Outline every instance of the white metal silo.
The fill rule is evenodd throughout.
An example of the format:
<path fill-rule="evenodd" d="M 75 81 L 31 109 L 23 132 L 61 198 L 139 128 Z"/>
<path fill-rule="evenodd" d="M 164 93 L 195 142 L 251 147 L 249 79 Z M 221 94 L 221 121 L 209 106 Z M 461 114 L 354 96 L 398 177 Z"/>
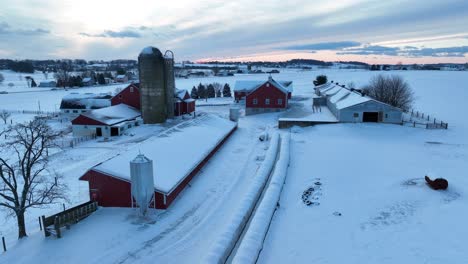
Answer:
<path fill-rule="evenodd" d="M 231 121 L 238 122 L 240 113 L 240 110 L 238 106 L 231 106 L 230 109 L 230 115 L 229 117 Z"/>
<path fill-rule="evenodd" d="M 131 187 L 131 191 L 133 199 L 135 200 L 140 209 L 141 215 L 145 215 L 150 204 L 153 199 L 154 193 L 153 163 L 153 162 L 142 154 L 139 154 L 134 160 L 130 161 Z"/>

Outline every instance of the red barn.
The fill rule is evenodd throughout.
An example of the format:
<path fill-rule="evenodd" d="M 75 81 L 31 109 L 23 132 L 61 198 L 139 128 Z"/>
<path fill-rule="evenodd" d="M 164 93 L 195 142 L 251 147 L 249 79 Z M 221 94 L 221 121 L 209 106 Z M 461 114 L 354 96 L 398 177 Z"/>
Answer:
<path fill-rule="evenodd" d="M 79 180 L 89 181 L 90 199 L 105 207 L 132 207 L 133 200 L 131 194 L 131 179 L 129 161 L 141 153 L 153 160 L 154 194 L 154 200 L 152 206 L 158 209 L 167 209 L 185 187 L 237 128 L 236 123 L 216 116 L 207 115 L 198 118 L 198 122 L 195 124 L 188 121 L 178 125 L 166 135 L 148 140 L 138 146 L 99 164 L 87 171 Z M 202 133 L 204 137 L 197 137 Z M 194 141 L 193 138 L 200 138 Z"/>
<path fill-rule="evenodd" d="M 137 109 L 141 109 L 140 105 L 140 101 L 139 84 L 137 83 L 135 84 L 131 84 L 127 87 L 111 98 L 111 105 L 125 104 L 133 107 Z"/>
<path fill-rule="evenodd" d="M 282 111 L 288 107 L 288 100 L 291 96 L 292 88 L 292 82 L 277 82 L 271 77 L 269 77 L 268 81 L 260 83 L 256 81 L 240 81 L 236 82 L 237 94 L 235 94 L 236 100 L 243 99 L 245 94 L 246 115 L 261 113 Z M 286 88 L 282 83 L 288 84 Z"/>
<path fill-rule="evenodd" d="M 175 101 L 174 106 L 175 116 L 179 116 L 185 114 L 189 114 L 195 111 L 195 100 L 190 97 L 190 95 L 187 90 L 176 90 L 175 97 Z"/>
<path fill-rule="evenodd" d="M 238 102 L 245 99 L 247 95 L 265 83 L 264 81 L 247 81 L 243 80 L 241 81 L 236 81 L 234 89 L 234 97 L 237 102 Z M 293 90 L 293 82 L 291 81 L 277 81 L 273 80 L 271 76 L 270 76 L 268 81 L 272 81 L 276 83 L 273 85 L 275 85 L 287 91 L 288 97 L 288 99 L 291 99 L 292 94 Z"/>

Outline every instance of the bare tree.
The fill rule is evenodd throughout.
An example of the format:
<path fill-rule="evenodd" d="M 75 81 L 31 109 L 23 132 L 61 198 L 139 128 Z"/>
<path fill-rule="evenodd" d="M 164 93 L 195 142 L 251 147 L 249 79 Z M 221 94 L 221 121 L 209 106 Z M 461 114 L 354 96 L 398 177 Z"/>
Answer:
<path fill-rule="evenodd" d="M 12 117 L 11 116 L 11 113 L 5 110 L 2 110 L 0 113 L 0 120 L 1 118 L 4 122 L 4 124 L 7 124 L 8 118 Z"/>
<path fill-rule="evenodd" d="M 18 237 L 22 238 L 26 236 L 25 213 L 27 209 L 41 207 L 56 202 L 60 199 L 66 199 L 65 195 L 66 185 L 59 180 L 59 175 L 48 170 L 48 149 L 54 145 L 54 141 L 61 134 L 54 132 L 43 120 L 35 120 L 27 123 L 14 125 L 2 132 L 7 136 L 7 141 L 1 145 L 0 160 L 0 206 L 8 210 L 17 219 L 18 231 Z"/>
<path fill-rule="evenodd" d="M 63 69 L 58 71 L 54 74 L 54 78 L 56 79 L 57 83 L 57 87 L 65 87 L 69 85 L 70 77 L 70 75 L 68 71 Z"/>
<path fill-rule="evenodd" d="M 414 93 L 409 85 L 401 76 L 397 75 L 386 76 L 384 75 L 377 75 L 372 78 L 368 86 L 364 87 L 363 91 L 369 96 L 377 100 L 402 109 L 402 110 L 408 111 L 412 106 L 415 98 Z"/>

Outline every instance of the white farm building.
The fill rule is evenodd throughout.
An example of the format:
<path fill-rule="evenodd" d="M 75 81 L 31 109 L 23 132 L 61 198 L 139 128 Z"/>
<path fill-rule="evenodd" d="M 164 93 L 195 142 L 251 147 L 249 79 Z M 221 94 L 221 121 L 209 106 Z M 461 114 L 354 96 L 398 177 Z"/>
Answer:
<path fill-rule="evenodd" d="M 315 107 L 326 106 L 335 116 L 338 122 L 373 122 L 386 123 L 401 124 L 402 122 L 403 111 L 400 109 L 374 99 L 369 97 L 355 89 L 348 89 L 343 85 L 339 85 L 335 83 L 328 83 L 315 87 L 315 92 L 318 97 L 313 99 L 313 104 Z"/>

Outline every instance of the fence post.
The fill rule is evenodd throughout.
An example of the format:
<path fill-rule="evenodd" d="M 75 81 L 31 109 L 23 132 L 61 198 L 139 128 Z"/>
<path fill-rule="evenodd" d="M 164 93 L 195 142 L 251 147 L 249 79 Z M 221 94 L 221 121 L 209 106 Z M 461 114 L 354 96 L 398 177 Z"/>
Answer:
<path fill-rule="evenodd" d="M 57 238 L 61 238 L 60 223 L 60 218 L 57 216 L 56 215 L 54 222 L 54 227 L 56 231 Z"/>
<path fill-rule="evenodd" d="M 428 122 L 430 120 L 430 116 L 428 114 L 427 118 Z"/>
<path fill-rule="evenodd" d="M 41 219 L 39 216 L 38 218 L 40 229 L 41 232 L 42 230 L 42 226 Z"/>
<path fill-rule="evenodd" d="M 434 124 L 436 124 L 436 118 L 434 118 Z"/>
<path fill-rule="evenodd" d="M 414 120 L 413 125 L 414 128 L 416 126 L 416 122 Z"/>
<path fill-rule="evenodd" d="M 7 250 L 6 246 L 5 237 L 2 236 L 2 241 L 4 252 L 8 251 Z"/>
<path fill-rule="evenodd" d="M 42 219 L 42 224 L 44 225 L 44 229 L 43 227 L 44 231 L 45 237 L 49 237 L 50 235 L 50 234 L 47 229 L 47 226 L 45 225 L 46 221 L 45 223 L 45 217 L 43 214 Z"/>

